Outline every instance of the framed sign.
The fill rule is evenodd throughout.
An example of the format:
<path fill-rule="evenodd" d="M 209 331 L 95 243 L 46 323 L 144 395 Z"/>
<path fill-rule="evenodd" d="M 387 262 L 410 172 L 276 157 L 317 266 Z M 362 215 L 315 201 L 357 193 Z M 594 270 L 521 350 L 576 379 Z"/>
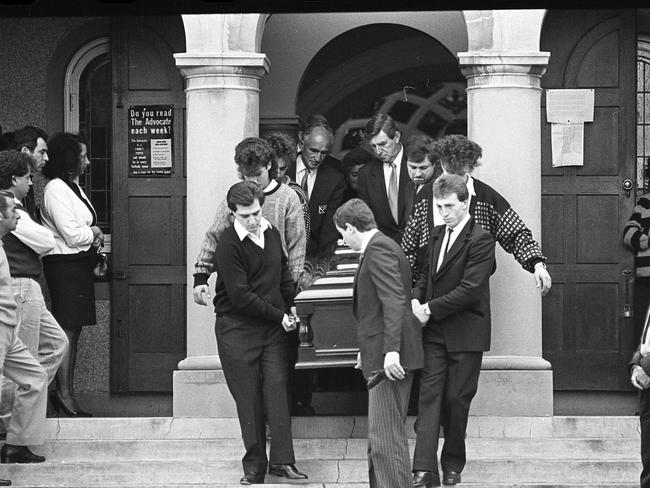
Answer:
<path fill-rule="evenodd" d="M 173 105 L 148 105 L 146 106 L 130 106 L 128 113 L 128 154 L 129 176 L 164 177 L 171 177 L 173 165 L 173 151 L 172 146 L 174 126 L 173 121 Z"/>

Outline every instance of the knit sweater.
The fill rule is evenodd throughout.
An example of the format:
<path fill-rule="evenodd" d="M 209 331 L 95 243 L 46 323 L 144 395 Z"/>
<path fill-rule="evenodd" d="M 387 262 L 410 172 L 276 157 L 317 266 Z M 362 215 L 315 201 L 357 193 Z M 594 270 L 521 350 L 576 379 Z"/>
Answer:
<path fill-rule="evenodd" d="M 221 234 L 215 260 L 217 275 L 214 303 L 216 313 L 232 312 L 266 322 L 281 323 L 284 314 L 293 303 L 294 291 L 293 281 L 287 266 L 286 257 L 282 251 L 280 239 L 277 229 L 269 226 L 264 233 L 264 249 L 261 248 L 248 237 L 241 240 L 232 225 Z"/>
<path fill-rule="evenodd" d="M 546 257 L 542 255 L 540 245 L 533 239 L 531 230 L 523 223 L 520 217 L 512 208 L 505 198 L 490 186 L 473 177 L 474 190 L 476 194 L 472 196 L 469 211 L 477 223 L 490 233 L 506 252 L 513 254 L 514 257 L 526 271 L 533 272 L 536 262 L 546 262 Z M 434 200 L 432 194 L 419 200 L 414 207 L 402 237 L 401 246 L 410 261 L 414 283 L 417 279 L 418 271 L 422 265 L 423 255 L 426 260 L 426 252 L 421 252 L 428 244 L 433 223 Z"/>
<path fill-rule="evenodd" d="M 650 193 L 646 193 L 639 198 L 631 216 L 624 226 L 624 243 L 635 252 L 635 260 L 636 276 L 640 278 L 650 278 Z"/>
<path fill-rule="evenodd" d="M 270 222 L 279 232 L 283 250 L 288 259 L 288 266 L 294 281 L 297 282 L 304 266 L 306 243 L 305 223 L 302 208 L 298 197 L 294 191 L 285 184 L 277 184 L 264 190 L 265 198 L 262 208 L 262 216 Z M 206 284 L 211 273 L 215 271 L 215 252 L 220 236 L 233 220 L 232 213 L 225 200 L 219 205 L 212 224 L 204 236 L 195 265 L 194 286 Z"/>

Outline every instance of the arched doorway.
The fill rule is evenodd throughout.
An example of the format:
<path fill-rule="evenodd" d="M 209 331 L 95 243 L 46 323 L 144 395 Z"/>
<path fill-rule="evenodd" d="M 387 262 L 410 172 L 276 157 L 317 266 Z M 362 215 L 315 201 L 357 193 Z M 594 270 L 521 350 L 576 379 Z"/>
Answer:
<path fill-rule="evenodd" d="M 336 133 L 332 153 L 339 158 L 359 143 L 361 130 L 369 118 L 378 111 L 388 112 L 406 134 L 423 133 L 435 138 L 450 133 L 467 134 L 466 82 L 459 69 L 456 57 L 434 38 L 416 29 L 402 25 L 382 23 L 362 26 L 350 30 L 331 40 L 312 59 L 301 80 L 297 102 L 297 114 L 303 118 L 313 113 L 320 113 L 326 116 Z"/>

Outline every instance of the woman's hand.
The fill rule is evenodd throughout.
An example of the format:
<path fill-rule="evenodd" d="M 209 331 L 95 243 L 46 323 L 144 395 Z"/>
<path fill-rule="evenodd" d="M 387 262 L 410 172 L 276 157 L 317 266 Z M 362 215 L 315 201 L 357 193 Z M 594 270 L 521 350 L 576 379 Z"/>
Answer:
<path fill-rule="evenodd" d="M 104 244 L 104 235 L 100 228 L 97 226 L 91 226 L 91 229 L 93 233 L 93 240 L 92 245 L 97 248 L 100 249 Z"/>

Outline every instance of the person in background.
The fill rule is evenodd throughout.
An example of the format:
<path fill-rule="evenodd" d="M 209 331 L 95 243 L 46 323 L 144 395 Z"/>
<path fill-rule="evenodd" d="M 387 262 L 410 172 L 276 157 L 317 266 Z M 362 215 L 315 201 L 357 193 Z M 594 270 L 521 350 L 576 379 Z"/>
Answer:
<path fill-rule="evenodd" d="M 346 182 L 346 187 L 343 199 L 346 201 L 358 197 L 358 178 L 361 168 L 367 164 L 375 160 L 375 156 L 366 149 L 358 147 L 347 152 L 343 158 L 341 164 L 342 170 L 344 174 Z"/>
<path fill-rule="evenodd" d="M 48 134 L 42 129 L 35 126 L 27 125 L 15 131 L 14 136 L 14 140 L 15 148 L 19 151 L 29 153 L 32 157 L 32 178 L 33 184 L 24 200 L 24 205 L 27 210 L 34 221 L 40 224 L 40 211 L 43 201 L 43 195 L 46 179 L 41 172 L 48 159 Z"/>
<path fill-rule="evenodd" d="M 320 258 L 332 255 L 338 236 L 332 220 L 333 214 L 342 203 L 345 184 L 343 174 L 335 168 L 335 164 L 325 163 L 329 159 L 334 159 L 329 155 L 333 142 L 333 129 L 325 122 L 319 119 L 303 128 L 299 143 L 300 151 L 294 162 L 287 171 L 288 175 L 302 187 L 308 197 L 311 226 L 310 237 L 308 241 L 306 254 L 308 258 Z"/>
<path fill-rule="evenodd" d="M 269 143 L 275 154 L 276 158 L 276 169 L 277 175 L 275 179 L 280 183 L 287 185 L 296 192 L 302 206 L 305 223 L 306 237 L 307 241 L 309 240 L 311 225 L 311 221 L 309 211 L 309 206 L 307 196 L 302 187 L 294 181 L 286 174 L 288 166 L 296 159 L 296 143 L 288 135 L 281 133 L 270 133 L 263 138 Z"/>
<path fill-rule="evenodd" d="M 366 122 L 365 136 L 380 162 L 367 164 L 359 171 L 359 197 L 369 205 L 375 217 L 379 230 L 400 244 L 400 242 L 409 214 L 407 190 L 409 180 L 406 164 L 406 156 L 400 140 L 402 135 L 392 117 L 383 113 L 378 113 Z"/>
<path fill-rule="evenodd" d="M 31 173 L 32 157 L 26 153 L 13 150 L 0 152 L 0 190 L 9 191 L 14 197 L 16 209 L 20 217 L 15 230 L 5 235 L 2 239 L 4 248 L 9 264 L 13 292 L 17 303 L 17 314 L 19 321 L 16 329 L 18 337 L 46 371 L 48 378 L 48 384 L 52 382 L 68 346 L 68 338 L 46 306 L 39 280 L 43 271 L 39 256 L 53 249 L 55 245 L 54 237 L 51 231 L 33 221 L 21 203 L 31 186 Z M 5 428 L 10 416 L 15 395 L 16 384 L 5 376 L 0 376 L 1 393 L 0 398 L 0 414 L 5 422 Z"/>
<path fill-rule="evenodd" d="M 215 254 L 215 270 L 217 274 L 214 303 L 217 316 L 215 330 L 219 355 L 228 387 L 236 403 L 241 430 L 246 452 L 242 460 L 244 475 L 239 482 L 245 485 L 263 483 L 267 467 L 270 474 L 291 479 L 308 479 L 295 466 L 287 388 L 287 333 L 297 325 L 289 319 L 289 312 L 295 317 L 294 297 L 295 289 L 278 230 L 261 215 L 265 196 L 257 182 L 243 181 L 232 186 L 227 195 L 227 202 L 235 221 L 222 232 Z M 266 455 L 265 412 L 268 420 L 272 436 L 269 459 Z"/>
<path fill-rule="evenodd" d="M 546 258 L 542 253 L 540 245 L 533 239 L 532 233 L 505 198 L 487 184 L 469 174 L 480 164 L 479 160 L 482 154 L 482 149 L 477 143 L 462 135 L 449 135 L 432 142 L 427 156 L 431 162 L 439 161 L 444 174 L 457 174 L 465 179 L 469 193 L 469 213 L 483 228 L 490 232 L 505 251 L 513 256 L 523 269 L 533 274 L 535 284 L 542 297 L 548 293 L 552 285 L 551 277 L 546 268 Z M 414 268 L 418 274 L 422 264 L 417 261 L 417 257 L 421 255 L 420 248 L 427 246 L 432 228 L 445 222 L 436 209 L 433 198 L 421 198 L 414 206 L 401 242 L 401 246 L 407 256 L 415 256 Z"/>
<path fill-rule="evenodd" d="M 90 201 L 79 184 L 79 178 L 90 164 L 86 146 L 76 134 L 60 133 L 52 137 L 49 142 L 49 159 L 43 167 L 43 174 L 49 180 L 45 187 L 41 211 L 43 225 L 53 233 L 55 242 L 54 249 L 46 253 L 42 259 L 45 277 L 50 291 L 52 310 L 54 316 L 68 337 L 69 346 L 56 375 L 56 386 L 51 395 L 52 403 L 70 417 L 88 417 L 92 415 L 80 409 L 74 391 L 74 372 L 76 364 L 78 342 L 82 327 L 96 324 L 94 269 L 98 259 L 97 251 L 104 245 L 104 234 L 97 225 L 97 215 Z"/>
<path fill-rule="evenodd" d="M 8 426 L 5 443 L 0 450 L 0 463 L 43 463 L 46 457 L 33 453 L 28 446 L 44 444 L 46 427 L 47 383 L 47 373 L 19 339 L 16 330 L 18 320 L 16 311 L 17 305 L 14 297 L 8 261 L 2 245 L 0 245 L 0 365 L 5 375 L 19 385 L 14 400 L 11 421 Z M 14 196 L 9 192 L 0 190 L 0 238 L 15 230 L 20 217 L 16 209 Z M 11 485 L 11 480 L 1 479 L 0 485 L 5 486 Z"/>
<path fill-rule="evenodd" d="M 650 303 L 650 193 L 644 193 L 638 199 L 631 215 L 625 224 L 623 232 L 623 243 L 635 253 L 634 261 L 635 265 L 634 296 L 633 312 L 635 332 L 638 338 L 645 324 L 646 312 Z M 650 169 L 646 166 L 644 173 L 645 178 L 650 177 Z M 650 157 L 646 163 L 650 164 Z"/>

